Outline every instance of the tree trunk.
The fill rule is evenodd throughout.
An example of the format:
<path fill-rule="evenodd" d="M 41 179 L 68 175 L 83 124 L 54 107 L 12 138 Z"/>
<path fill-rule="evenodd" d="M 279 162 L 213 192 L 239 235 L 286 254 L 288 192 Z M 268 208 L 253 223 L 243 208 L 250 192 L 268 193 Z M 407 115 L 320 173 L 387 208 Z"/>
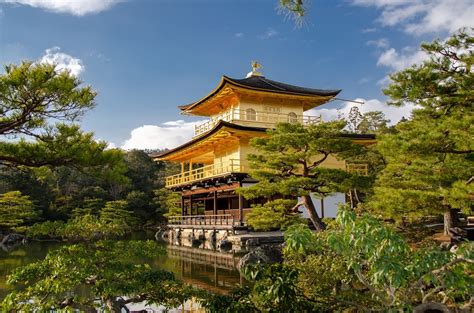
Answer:
<path fill-rule="evenodd" d="M 106 305 L 108 309 L 111 313 L 121 313 L 123 308 L 126 312 L 130 312 L 129 311 L 125 306 L 125 305 L 121 303 L 114 298 L 107 298 L 105 302 Z"/>
<path fill-rule="evenodd" d="M 348 194 L 350 201 L 350 208 L 353 209 L 354 207 L 354 199 L 352 193 L 352 189 L 350 189 Z"/>
<path fill-rule="evenodd" d="M 455 226 L 454 223 L 454 211 L 451 209 L 446 209 L 446 211 L 444 213 L 444 233 L 445 235 L 449 235 L 449 230 Z"/>
<path fill-rule="evenodd" d="M 316 230 L 321 231 L 325 229 L 326 227 L 325 223 L 322 221 L 318 214 L 310 196 L 311 195 L 306 195 L 308 196 L 303 196 L 303 201 L 307 210 L 311 220 L 316 229 Z"/>

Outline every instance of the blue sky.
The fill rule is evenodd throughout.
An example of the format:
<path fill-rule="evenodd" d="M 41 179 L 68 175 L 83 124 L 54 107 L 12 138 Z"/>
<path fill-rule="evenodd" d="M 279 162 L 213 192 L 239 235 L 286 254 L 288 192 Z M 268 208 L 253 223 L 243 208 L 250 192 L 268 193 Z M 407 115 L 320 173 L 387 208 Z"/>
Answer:
<path fill-rule="evenodd" d="M 189 103 L 202 97 L 215 87 L 222 74 L 241 79 L 250 69 L 250 60 L 257 60 L 264 65 L 263 72 L 268 78 L 293 84 L 318 88 L 344 89 L 339 97 L 347 99 L 365 99 L 362 110 L 381 109 L 394 121 L 409 113 L 410 108 L 397 110 L 383 106 L 386 100 L 381 91 L 388 73 L 423 60 L 424 56 L 417 48 L 421 42 L 445 37 L 461 26 L 474 26 L 474 2 L 466 0 L 345 0 L 341 1 L 311 0 L 303 26 L 299 28 L 276 10 L 278 0 L 0 0 L 0 63 L 17 63 L 24 59 L 51 61 L 70 69 L 99 92 L 96 108 L 87 114 L 82 123 L 84 129 L 95 133 L 96 137 L 126 148 L 155 148 L 170 147 L 180 143 L 191 136 L 194 119 L 180 115 L 176 106 Z M 332 119 L 337 109 L 346 112 L 350 104 L 340 101 L 327 105 L 317 113 Z"/>

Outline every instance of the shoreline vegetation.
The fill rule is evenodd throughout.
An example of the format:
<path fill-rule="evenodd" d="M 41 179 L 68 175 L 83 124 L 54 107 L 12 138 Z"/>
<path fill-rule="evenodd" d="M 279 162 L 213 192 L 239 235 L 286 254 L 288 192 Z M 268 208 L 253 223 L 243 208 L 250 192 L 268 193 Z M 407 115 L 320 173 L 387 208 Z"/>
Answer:
<path fill-rule="evenodd" d="M 251 155 L 252 176 L 258 178 L 258 183 L 241 191 L 245 197 L 266 196 L 273 201 L 256 209 L 246 222 L 255 229 L 281 228 L 284 232 L 283 261 L 275 264 L 251 264 L 241 269 L 251 286 L 239 287 L 230 295 L 215 295 L 190 287 L 177 279 L 168 271 L 153 269 L 147 261 L 138 261 L 137 256 L 150 260 L 165 252 L 155 241 L 122 241 L 116 239 L 135 230 L 164 222 L 168 216 L 179 212 L 176 195 L 163 188 L 164 177 L 175 170 L 174 165 L 154 162 L 144 151 L 124 151 L 106 148 L 108 144 L 93 140 L 93 134 L 83 132 L 74 122 L 95 106 L 95 92 L 66 71 L 59 71 L 52 65 L 24 62 L 19 65 L 8 65 L 0 76 L 0 135 L 3 139 L 0 143 L 0 230 L 1 234 L 20 233 L 32 238 L 65 240 L 72 242 L 51 252 L 42 260 L 17 268 L 8 276 L 8 284 L 15 289 L 0 303 L 1 311 L 67 310 L 120 312 L 129 303 L 146 301 L 174 308 L 190 298 L 197 298 L 207 312 L 275 312 L 387 311 L 442 312 L 456 311 L 471 312 L 474 304 L 474 244 L 459 236 L 444 246 L 430 239 L 434 234 L 419 231 L 429 216 L 443 218 L 443 235 L 460 234 L 457 215 L 472 215 L 474 188 L 473 128 L 474 84 L 474 29 L 463 29 L 446 40 L 423 44 L 421 49 L 430 56 L 429 60 L 391 75 L 391 84 L 384 90 L 392 105 L 416 104 L 412 116 L 391 127 L 381 112 L 370 112 L 363 115 L 354 108 L 346 120 L 326 122 L 307 128 L 284 122 L 268 132 L 269 137 L 251 140 L 259 154 Z M 321 220 L 309 200 L 311 194 L 321 197 L 341 191 L 349 195 L 349 204 L 341 207 L 336 220 Z M 319 167 L 320 161 L 330 154 L 346 160 L 367 162 L 368 176 Z M 366 150 L 341 139 L 341 134 L 375 132 L 378 143 Z M 312 231 L 296 214 L 306 208 L 317 231 Z M 300 207 L 279 197 L 304 200 Z M 324 157 L 311 164 L 309 159 L 320 153 Z M 16 141 L 7 140 L 10 136 L 23 138 Z"/>

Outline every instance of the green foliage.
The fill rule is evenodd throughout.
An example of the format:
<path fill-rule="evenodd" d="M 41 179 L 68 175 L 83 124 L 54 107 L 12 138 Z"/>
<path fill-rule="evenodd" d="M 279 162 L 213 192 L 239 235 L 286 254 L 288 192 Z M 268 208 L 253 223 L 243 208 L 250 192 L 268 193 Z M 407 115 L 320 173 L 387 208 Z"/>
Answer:
<path fill-rule="evenodd" d="M 82 207 L 74 209 L 73 208 L 72 214 L 72 218 L 85 215 L 98 215 L 101 208 L 105 205 L 105 201 L 103 199 L 99 198 L 86 198 L 88 199 L 84 199 L 82 203 Z"/>
<path fill-rule="evenodd" d="M 302 254 L 304 255 L 312 249 L 314 249 L 314 246 L 316 237 L 314 233 L 304 224 L 295 224 L 288 227 L 284 234 L 285 242 L 284 252 L 286 256 L 291 255 L 295 255 Z"/>
<path fill-rule="evenodd" d="M 35 172 L 29 169 L 21 168 L 22 169 L 7 167 L 3 167 L 0 171 L 0 180 L 4 187 L 1 193 L 12 191 L 19 191 L 24 195 L 29 196 L 38 212 L 41 212 L 44 216 L 54 198 L 54 194 L 47 183 L 39 179 Z"/>
<path fill-rule="evenodd" d="M 303 18 L 306 13 L 306 7 L 303 1 L 304 0 L 279 0 L 279 4 L 281 12 L 282 12 L 288 17 L 292 18 L 295 22 L 297 26 L 301 26 L 303 22 Z"/>
<path fill-rule="evenodd" d="M 63 165 L 68 164 L 87 165 L 102 161 L 101 155 L 107 145 L 102 142 L 97 142 L 92 139 L 92 134 L 81 132 L 78 126 L 64 123 L 76 121 L 88 110 L 94 107 L 94 100 L 96 93 L 89 87 L 80 87 L 82 81 L 65 71 L 57 71 L 54 65 L 28 62 L 24 62 L 19 65 L 6 65 L 4 73 L 0 75 L 0 136 L 15 136 L 23 138 L 17 141 L 0 141 L 0 163 L 11 166 L 25 165 L 32 167 L 37 167 L 45 165 Z"/>
<path fill-rule="evenodd" d="M 363 114 L 362 119 L 359 124 L 357 129 L 359 133 L 366 134 L 374 134 L 383 132 L 387 130 L 387 125 L 391 120 L 386 119 L 384 114 L 380 111 L 371 111 Z"/>
<path fill-rule="evenodd" d="M 32 223 L 38 216 L 38 215 L 32 202 L 28 196 L 24 196 L 18 191 L 12 191 L 0 195 L 0 230 L 5 230 L 9 231 L 12 230 L 20 232 L 24 231 L 26 226 Z"/>
<path fill-rule="evenodd" d="M 411 311 L 415 307 L 424 303 L 433 302 L 459 309 L 469 302 L 474 290 L 474 244 L 467 242 L 462 244 L 456 252 L 445 251 L 438 248 L 421 248 L 414 251 L 395 230 L 369 215 L 356 216 L 352 210 L 341 208 L 334 226 L 323 232 L 313 232 L 305 225 L 292 225 L 285 233 L 285 260 L 283 264 L 268 266 L 257 265 L 244 268 L 244 275 L 254 283 L 249 296 L 237 301 L 250 301 L 260 311 L 280 312 L 297 311 L 341 311 L 348 310 L 371 311 Z M 294 311 L 288 308 L 294 306 Z"/>
<path fill-rule="evenodd" d="M 129 212 L 134 212 L 135 216 L 136 216 L 142 220 L 146 220 L 153 215 L 151 208 L 151 200 L 150 196 L 146 193 L 138 190 L 133 190 L 127 194 L 125 200 L 127 203 Z"/>
<path fill-rule="evenodd" d="M 26 232 L 27 238 L 42 239 L 58 239 L 63 237 L 64 233 L 64 221 L 46 221 L 41 223 L 37 223 L 27 228 Z"/>
<path fill-rule="evenodd" d="M 109 311 L 118 312 L 124 308 L 125 304 L 145 301 L 172 307 L 179 305 L 189 297 L 191 290 L 176 280 L 172 273 L 152 268 L 151 263 L 154 258 L 164 252 L 163 248 L 152 241 L 139 242 L 135 241 L 125 242 L 100 241 L 91 245 L 68 245 L 48 253 L 45 259 L 15 270 L 8 278 L 8 284 L 17 287 L 16 291 L 11 292 L 0 305 L 1 311 L 48 311 L 53 309 L 67 311 L 77 310 L 84 311 Z M 135 258 L 146 257 L 148 261 L 138 263 Z"/>
<path fill-rule="evenodd" d="M 346 121 L 331 121 L 305 126 L 298 124 L 282 123 L 277 125 L 275 129 L 268 130 L 268 137 L 251 139 L 251 145 L 257 149 L 258 154 L 250 154 L 248 158 L 251 168 L 250 175 L 259 181 L 254 186 L 238 189 L 245 198 L 252 198 L 262 196 L 290 196 L 296 198 L 302 195 L 310 217 L 317 229 L 323 229 L 324 225 L 321 221 L 309 196 L 312 192 L 321 198 L 336 192 L 347 192 L 345 182 L 354 176 L 341 169 L 326 168 L 321 165 L 330 157 L 341 159 L 352 157 L 359 155 L 363 152 L 363 147 L 353 143 L 351 139 L 343 136 Z"/>
<path fill-rule="evenodd" d="M 124 159 L 127 167 L 126 176 L 130 179 L 133 190 L 137 190 L 150 194 L 154 188 L 159 186 L 162 182 L 157 181 L 157 177 L 159 172 L 164 170 L 164 164 L 156 162 L 149 157 L 144 151 L 138 150 L 131 150 L 126 153 Z"/>
<path fill-rule="evenodd" d="M 471 286 L 474 281 L 472 276 L 473 250 L 474 246 L 470 243 L 466 243 L 463 248 L 454 253 L 437 249 L 420 249 L 413 252 L 404 239 L 392 229 L 367 214 L 356 219 L 354 212 L 342 211 L 337 219 L 341 229 L 328 236 L 328 245 L 340 255 L 344 257 L 345 262 L 364 286 L 368 288 L 382 306 L 395 306 L 403 307 L 420 301 L 425 302 L 429 300 L 441 301 L 445 296 L 454 303 L 467 301 L 474 290 Z"/>
<path fill-rule="evenodd" d="M 315 305 L 302 297 L 303 291 L 298 288 L 297 282 L 299 271 L 295 267 L 282 264 L 274 264 L 269 266 L 256 265 L 247 267 L 244 273 L 248 279 L 252 279 L 255 283 L 248 298 L 256 309 L 257 312 L 310 312 L 315 310 Z"/>
<path fill-rule="evenodd" d="M 387 130 L 387 125 L 391 120 L 386 119 L 384 113 L 380 111 L 370 111 L 362 114 L 357 106 L 353 106 L 350 111 L 347 117 L 348 127 L 350 131 L 354 133 L 369 134 L 373 134 L 383 132 Z"/>
<path fill-rule="evenodd" d="M 219 313 L 223 312 L 228 313 L 243 313 L 256 312 L 256 309 L 253 305 L 249 297 L 250 293 L 250 288 L 243 286 L 245 287 L 237 287 L 228 295 L 221 295 L 203 292 L 197 294 L 198 300 L 203 308 L 209 313 Z"/>
<path fill-rule="evenodd" d="M 93 133 L 83 133 L 77 125 L 58 124 L 54 127 L 49 127 L 44 129 L 42 134 L 37 136 L 37 141 L 31 141 L 23 138 L 17 141 L 11 142 L 0 142 L 0 161 L 4 164 L 14 166 L 24 165 L 30 167 L 70 165 L 83 166 L 87 167 L 107 164 L 110 153 L 105 149 L 107 145 L 105 142 L 97 142 L 93 137 Z"/>
<path fill-rule="evenodd" d="M 134 215 L 133 211 L 129 210 L 127 201 L 122 200 L 118 200 L 116 201 L 110 201 L 106 203 L 104 208 L 100 212 L 100 219 L 102 222 L 114 225 L 118 225 L 126 230 L 130 230 L 137 225 L 138 221 L 137 217 Z"/>
<path fill-rule="evenodd" d="M 398 124 L 393 133 L 379 137 L 378 148 L 388 164 L 377 180 L 370 206 L 379 213 L 395 219 L 410 218 L 445 213 L 454 208 L 462 209 L 467 213 L 471 212 L 474 189 L 471 176 L 474 169 L 473 155 L 474 119 L 473 109 L 474 89 L 474 73 L 471 69 L 474 59 L 474 41 L 471 30 L 465 32 L 461 31 L 445 41 L 435 41 L 430 44 L 423 44 L 422 49 L 431 57 L 428 61 L 391 75 L 392 83 L 384 92 L 390 97 L 392 105 L 401 106 L 409 103 L 418 105 L 411 118 Z M 445 225 L 445 231 L 452 225 Z"/>
<path fill-rule="evenodd" d="M 170 190 L 165 188 L 160 188 L 162 189 L 155 190 L 155 196 L 154 200 L 157 206 L 159 212 L 163 214 L 166 217 L 172 216 L 181 215 L 181 197 L 180 193 L 174 192 Z"/>
<path fill-rule="evenodd" d="M 105 220 L 92 215 L 85 215 L 83 216 L 79 216 L 71 219 L 60 228 L 53 231 L 60 235 L 63 239 L 71 241 L 86 241 L 97 240 L 120 237 L 131 231 L 126 225 L 115 220 L 113 221 Z"/>
<path fill-rule="evenodd" d="M 88 199 L 101 199 L 102 201 L 119 200 L 127 197 L 136 214 L 144 220 L 154 220 L 156 216 L 152 200 L 154 188 L 163 186 L 163 177 L 158 174 L 164 170 L 164 164 L 154 162 L 145 152 L 139 151 L 124 152 L 117 149 L 107 149 L 107 143 L 96 141 L 91 133 L 84 133 L 75 123 L 89 110 L 95 106 L 94 101 L 96 94 L 90 87 L 80 85 L 83 83 L 69 72 L 57 70 L 55 65 L 28 62 L 24 62 L 19 65 L 8 65 L 0 76 L 0 136 L 8 136 L 8 140 L 0 140 L 0 163 L 3 167 L 2 176 L 2 191 L 20 190 L 23 194 L 28 195 L 43 213 L 42 218 L 48 220 L 66 220 L 71 217 L 87 214 L 97 214 L 99 203 L 89 205 Z"/>
<path fill-rule="evenodd" d="M 0 121 L 0 134 L 21 134 L 30 135 L 34 131 L 45 126 L 50 119 L 61 120 L 75 120 L 80 117 L 88 110 L 94 107 L 94 100 L 96 93 L 89 87 L 80 87 L 81 81 L 66 71 L 57 71 L 54 65 L 42 63 L 24 62 L 19 65 L 5 65 L 5 71 L 0 77 L 0 106 L 2 114 Z"/>
<path fill-rule="evenodd" d="M 85 241 L 98 240 L 121 237 L 131 230 L 130 228 L 124 227 L 123 223 L 104 221 L 97 216 L 86 214 L 87 215 L 77 216 L 67 221 L 66 223 L 62 221 L 46 221 L 42 223 L 37 223 L 27 229 L 26 233 L 28 237 L 36 239 L 58 239 L 70 241 Z"/>
<path fill-rule="evenodd" d="M 139 224 L 153 223 L 162 218 L 163 212 L 159 211 L 155 202 L 153 188 L 162 184 L 161 178 L 151 179 L 164 171 L 161 166 L 156 167 L 154 173 L 146 171 L 142 173 L 143 182 L 138 182 L 140 167 L 138 162 L 125 161 L 126 154 L 120 150 L 105 150 L 102 156 L 107 160 L 106 165 L 95 165 L 79 168 L 66 166 L 30 168 L 6 168 L 0 177 L 5 183 L 5 190 L 20 190 L 26 195 L 30 196 L 38 210 L 42 212 L 40 219 L 45 220 L 64 220 L 88 214 L 97 215 L 107 201 L 118 199 L 127 201 L 129 210 L 139 219 Z M 136 186 L 151 184 L 149 188 L 144 191 L 140 190 Z M 134 165 L 134 174 L 129 179 L 128 175 L 132 172 L 127 167 Z M 166 209 L 166 204 L 163 204 L 163 209 Z M 149 162 L 153 162 L 147 155 Z"/>
<path fill-rule="evenodd" d="M 258 231 L 265 231 L 283 229 L 290 225 L 295 223 L 300 220 L 299 216 L 295 212 L 291 210 L 295 205 L 297 201 L 280 199 L 278 200 L 270 201 L 262 205 L 254 206 L 251 211 L 246 216 L 246 221 L 249 226 Z"/>

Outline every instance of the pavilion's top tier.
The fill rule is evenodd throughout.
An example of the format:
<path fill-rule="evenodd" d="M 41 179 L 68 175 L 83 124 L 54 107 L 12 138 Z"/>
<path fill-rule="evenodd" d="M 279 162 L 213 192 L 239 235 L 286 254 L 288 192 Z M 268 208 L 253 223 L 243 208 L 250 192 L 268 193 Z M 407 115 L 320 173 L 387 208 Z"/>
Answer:
<path fill-rule="evenodd" d="M 258 63 L 254 62 L 252 71 L 243 79 L 236 79 L 225 76 L 222 77 L 217 87 L 206 96 L 197 101 L 187 105 L 179 106 L 183 114 L 202 116 L 217 116 L 227 111 L 234 109 L 238 109 L 242 103 L 252 103 L 256 111 L 261 111 L 268 110 L 268 106 L 278 107 L 283 106 L 299 107 L 302 112 L 323 104 L 334 98 L 341 90 L 330 90 L 316 89 L 297 86 L 275 81 L 266 78 L 257 70 L 261 67 Z"/>

